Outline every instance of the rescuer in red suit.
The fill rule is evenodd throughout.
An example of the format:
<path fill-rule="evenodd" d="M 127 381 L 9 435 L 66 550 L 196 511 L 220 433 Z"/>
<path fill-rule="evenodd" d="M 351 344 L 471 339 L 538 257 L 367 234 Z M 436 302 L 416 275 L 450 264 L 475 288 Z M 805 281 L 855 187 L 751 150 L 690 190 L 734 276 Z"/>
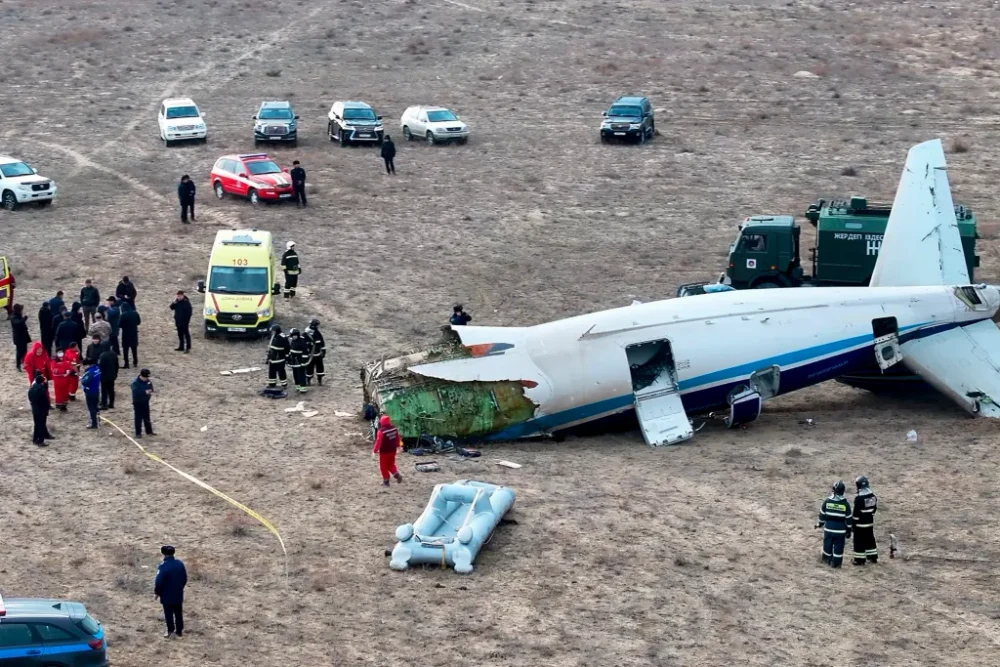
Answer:
<path fill-rule="evenodd" d="M 395 462 L 397 450 L 402 445 L 398 430 L 392 423 L 389 415 L 382 415 L 380 421 L 375 440 L 373 451 L 373 455 L 378 455 L 380 473 L 383 479 L 383 486 L 389 487 L 390 483 L 390 475 L 394 476 L 398 483 L 402 483 L 402 477 L 397 468 Z"/>
<path fill-rule="evenodd" d="M 51 379 L 50 363 L 50 359 L 43 345 L 40 341 L 34 341 L 29 349 L 22 363 L 23 370 L 27 373 L 29 384 L 33 382 L 35 370 L 41 372 L 46 379 Z"/>
<path fill-rule="evenodd" d="M 79 388 L 79 378 L 81 367 L 81 362 L 80 353 L 75 343 L 71 343 L 64 352 L 64 359 L 72 365 L 73 373 L 69 379 L 68 388 L 69 400 L 75 401 L 77 392 Z"/>
<path fill-rule="evenodd" d="M 72 363 L 68 361 L 64 352 L 57 352 L 57 359 L 51 364 L 51 374 L 54 391 L 55 405 L 58 410 L 66 411 L 69 397 L 70 380 L 75 372 Z"/>

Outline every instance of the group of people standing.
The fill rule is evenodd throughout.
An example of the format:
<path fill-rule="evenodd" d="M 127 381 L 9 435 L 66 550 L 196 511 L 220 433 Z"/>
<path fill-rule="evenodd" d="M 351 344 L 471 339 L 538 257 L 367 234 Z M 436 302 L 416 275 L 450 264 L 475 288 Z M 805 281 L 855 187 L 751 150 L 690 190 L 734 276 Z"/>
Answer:
<path fill-rule="evenodd" d="M 286 366 L 292 370 L 294 386 L 299 393 L 306 393 L 314 378 L 321 386 L 326 373 L 324 362 L 326 353 L 325 340 L 319 329 L 320 321 L 314 318 L 302 333 L 296 328 L 290 329 L 287 335 L 283 334 L 280 326 L 276 324 L 271 326 L 271 336 L 265 361 L 268 365 L 268 380 L 265 395 L 277 396 L 284 395 L 288 385 Z"/>

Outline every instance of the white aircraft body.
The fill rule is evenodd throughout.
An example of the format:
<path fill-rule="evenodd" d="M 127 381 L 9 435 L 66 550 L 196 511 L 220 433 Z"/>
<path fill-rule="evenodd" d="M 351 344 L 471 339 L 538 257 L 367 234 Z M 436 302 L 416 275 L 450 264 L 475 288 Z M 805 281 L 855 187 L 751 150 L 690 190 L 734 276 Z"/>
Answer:
<path fill-rule="evenodd" d="M 870 287 L 732 291 L 634 305 L 526 327 L 453 326 L 469 355 L 437 361 L 414 358 L 408 373 L 448 384 L 518 382 L 535 408 L 531 417 L 478 436 L 496 439 L 536 436 L 634 409 L 647 442 L 652 445 L 680 442 L 693 436 L 689 415 L 724 411 L 731 426 L 755 420 L 765 400 L 872 366 L 873 359 L 884 369 L 901 362 L 934 387 L 974 414 L 1000 418 L 1000 332 L 991 320 L 1000 307 L 997 287 L 970 284 L 953 206 L 940 139 L 913 146 L 908 154 Z"/>

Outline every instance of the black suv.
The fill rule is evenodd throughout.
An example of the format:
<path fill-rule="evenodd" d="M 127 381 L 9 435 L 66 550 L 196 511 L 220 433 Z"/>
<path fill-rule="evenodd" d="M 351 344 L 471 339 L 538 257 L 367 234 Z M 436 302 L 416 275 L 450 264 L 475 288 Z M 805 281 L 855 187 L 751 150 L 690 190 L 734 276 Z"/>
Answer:
<path fill-rule="evenodd" d="M 600 127 L 600 137 L 603 144 L 615 140 L 633 140 L 640 143 L 652 138 L 655 134 L 655 121 L 653 108 L 648 98 L 639 96 L 624 96 L 618 98 L 603 115 L 605 118 Z"/>
<path fill-rule="evenodd" d="M 109 667 L 102 625 L 90 616 L 83 604 L 76 602 L 29 598 L 5 600 L 0 596 L 0 667 Z"/>

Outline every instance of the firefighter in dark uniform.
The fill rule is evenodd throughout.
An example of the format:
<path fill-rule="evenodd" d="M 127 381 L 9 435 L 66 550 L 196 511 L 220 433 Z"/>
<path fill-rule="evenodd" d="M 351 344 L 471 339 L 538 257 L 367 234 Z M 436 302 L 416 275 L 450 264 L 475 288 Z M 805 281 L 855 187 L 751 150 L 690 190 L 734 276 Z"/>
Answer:
<path fill-rule="evenodd" d="M 319 330 L 320 320 L 313 318 L 308 327 L 304 332 L 304 336 L 312 343 L 312 354 L 307 366 L 307 384 L 310 384 L 315 376 L 318 384 L 322 386 L 325 373 L 324 359 L 326 351 L 324 338 Z"/>
<path fill-rule="evenodd" d="M 846 539 L 851 536 L 851 510 L 850 503 L 844 498 L 845 486 L 843 481 L 838 480 L 832 487 L 832 494 L 823 501 L 819 514 L 817 528 L 824 526 L 823 561 L 834 568 L 840 568 L 842 564 Z"/>
<path fill-rule="evenodd" d="M 302 336 L 298 329 L 292 328 L 289 333 L 290 341 L 290 350 L 289 365 L 292 369 L 294 383 L 298 392 L 303 393 L 307 392 L 307 368 L 311 357 L 312 345 L 309 340 Z"/>
<path fill-rule="evenodd" d="M 877 497 L 870 488 L 869 481 L 865 476 L 858 476 L 856 480 L 857 494 L 855 498 L 853 516 L 854 548 L 853 565 L 862 566 L 868 561 L 878 563 L 878 552 L 874 532 L 874 516 L 877 510 Z"/>
<path fill-rule="evenodd" d="M 290 174 L 292 181 L 293 189 L 296 200 L 299 206 L 307 206 L 305 186 L 306 178 L 306 172 L 300 165 L 299 161 L 295 160 Z"/>
<path fill-rule="evenodd" d="M 284 290 L 284 298 L 288 299 L 294 298 L 300 272 L 299 258 L 294 248 L 295 244 L 293 241 L 288 241 L 286 250 L 283 254 L 281 260 L 281 267 L 284 272 L 285 277 Z"/>
<path fill-rule="evenodd" d="M 266 359 L 268 366 L 268 388 L 273 389 L 279 385 L 283 388 L 287 387 L 287 378 L 285 366 L 290 350 L 290 346 L 286 337 L 282 335 L 280 326 L 276 324 L 271 326 L 271 337 Z"/>

